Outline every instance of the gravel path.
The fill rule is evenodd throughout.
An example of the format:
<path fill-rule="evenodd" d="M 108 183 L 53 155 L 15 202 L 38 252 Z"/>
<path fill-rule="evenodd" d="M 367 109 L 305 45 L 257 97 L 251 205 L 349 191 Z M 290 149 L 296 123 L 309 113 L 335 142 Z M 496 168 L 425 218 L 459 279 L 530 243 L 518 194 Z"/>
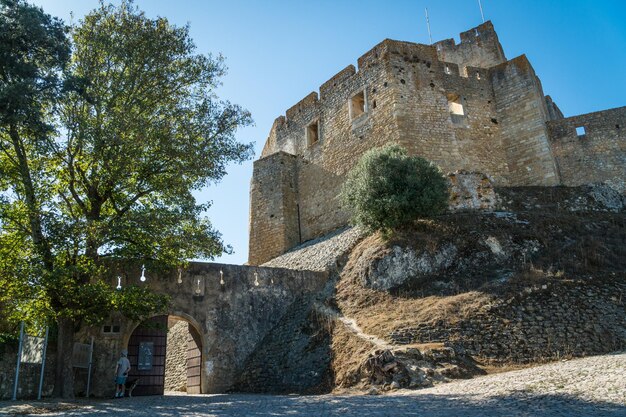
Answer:
<path fill-rule="evenodd" d="M 338 257 L 352 249 L 363 237 L 363 235 L 358 228 L 347 228 L 338 230 L 322 237 L 307 242 L 274 259 L 262 265 L 266 267 L 289 268 L 287 269 L 318 271 L 324 271 L 335 262 Z"/>
<path fill-rule="evenodd" d="M 622 353 L 574 360 L 445 384 L 419 391 L 399 391 L 391 395 L 375 396 L 354 395 L 292 396 L 273 396 L 238 394 L 224 395 L 172 395 L 115 400 L 76 402 L 79 408 L 50 413 L 46 416 L 127 416 L 151 417 L 202 416 L 206 417 L 265 416 L 325 417 L 330 416 L 352 417 L 363 416 L 388 417 L 415 416 L 461 416 L 466 417 L 491 416 L 506 417 L 515 416 L 626 417 L 626 353 Z M 0 402 L 0 415 L 26 410 L 27 403 Z"/>

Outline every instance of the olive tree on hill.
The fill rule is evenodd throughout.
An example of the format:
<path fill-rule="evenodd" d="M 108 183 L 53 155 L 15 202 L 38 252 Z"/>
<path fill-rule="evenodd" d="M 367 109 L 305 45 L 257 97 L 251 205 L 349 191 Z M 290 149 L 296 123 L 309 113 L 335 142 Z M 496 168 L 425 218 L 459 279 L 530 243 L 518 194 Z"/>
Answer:
<path fill-rule="evenodd" d="M 364 154 L 357 164 L 349 173 L 341 194 L 342 202 L 351 215 L 352 222 L 369 231 L 379 230 L 386 232 L 409 224 L 419 218 L 434 216 L 446 210 L 449 196 L 447 180 L 443 177 L 438 168 L 423 158 L 408 155 L 404 149 L 397 145 L 389 145 L 384 147 L 372 149 Z"/>

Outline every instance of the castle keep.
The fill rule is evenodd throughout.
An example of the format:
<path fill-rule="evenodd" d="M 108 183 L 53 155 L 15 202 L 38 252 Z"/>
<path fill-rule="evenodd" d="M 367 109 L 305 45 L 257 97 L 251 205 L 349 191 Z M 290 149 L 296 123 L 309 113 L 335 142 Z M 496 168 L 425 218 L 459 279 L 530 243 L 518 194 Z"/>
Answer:
<path fill-rule="evenodd" d="M 398 143 L 411 153 L 429 159 L 444 171 L 468 170 L 486 173 L 499 186 L 573 186 L 604 181 L 624 193 L 624 173 L 626 169 L 626 107 L 566 118 L 549 96 L 544 95 L 541 83 L 525 54 L 508 61 L 491 22 L 487 22 L 462 34 L 459 45 L 450 39 L 427 45 L 385 39 L 358 59 L 358 70 L 351 64 L 306 97 L 275 120 L 260 159 L 255 162 L 251 187 L 249 263 L 255 266 L 268 261 L 300 243 L 325 234 L 347 224 L 348 216 L 340 207 L 338 196 L 346 174 L 367 150 L 390 143 Z"/>

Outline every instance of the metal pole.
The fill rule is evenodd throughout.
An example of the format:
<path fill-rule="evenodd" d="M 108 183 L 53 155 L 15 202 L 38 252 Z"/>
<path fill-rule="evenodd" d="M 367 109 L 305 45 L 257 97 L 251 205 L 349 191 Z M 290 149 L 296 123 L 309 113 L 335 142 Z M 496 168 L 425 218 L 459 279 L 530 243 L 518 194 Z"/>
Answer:
<path fill-rule="evenodd" d="M 41 401 L 42 393 L 45 367 L 48 338 L 49 329 L 46 325 L 45 337 L 44 340 L 43 353 L 41 369 L 41 372 L 39 386 L 38 395 L 37 399 Z"/>
<path fill-rule="evenodd" d="M 429 37 L 430 44 L 432 44 L 432 38 L 430 26 L 428 10 L 429 9 L 425 8 L 425 13 L 427 25 Z"/>
<path fill-rule="evenodd" d="M 24 330 L 24 323 L 22 320 L 20 327 L 20 335 L 18 349 L 17 363 L 16 368 L 14 386 L 12 400 L 16 401 L 18 385 L 19 377 L 19 372 L 21 361 L 22 349 Z"/>
<path fill-rule="evenodd" d="M 94 342 L 94 338 L 95 337 L 91 336 L 91 343 L 89 357 L 88 373 L 87 384 L 86 393 L 86 397 L 89 398 L 90 390 L 91 374 L 92 362 L 93 350 Z"/>
<path fill-rule="evenodd" d="M 478 0 L 478 2 L 481 14 L 482 21 L 484 24 L 485 20 L 482 6 L 481 0 Z"/>

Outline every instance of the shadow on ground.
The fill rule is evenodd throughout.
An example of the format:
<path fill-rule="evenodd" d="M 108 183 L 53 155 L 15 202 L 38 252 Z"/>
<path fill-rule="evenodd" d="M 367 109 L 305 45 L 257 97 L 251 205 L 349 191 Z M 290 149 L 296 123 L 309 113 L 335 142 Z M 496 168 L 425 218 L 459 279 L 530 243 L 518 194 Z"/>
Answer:
<path fill-rule="evenodd" d="M 88 416 L 92 415 L 105 416 L 205 416 L 218 417 L 251 416 L 297 417 L 310 416 L 318 417 L 337 416 L 345 417 L 360 416 L 436 416 L 461 416 L 465 417 L 482 416 L 567 416 L 622 417 L 626 415 L 626 404 L 602 403 L 590 403 L 575 397 L 562 395 L 539 395 L 527 392 L 514 392 L 509 395 L 485 398 L 481 396 L 461 395 L 404 394 L 389 396 L 273 396 L 239 394 L 194 396 L 180 395 L 171 395 L 159 397 L 145 397 L 117 400 L 77 402 L 80 408 L 46 415 Z M 7 414 L 17 410 L 7 401 L 0 404 L 0 414 Z"/>

